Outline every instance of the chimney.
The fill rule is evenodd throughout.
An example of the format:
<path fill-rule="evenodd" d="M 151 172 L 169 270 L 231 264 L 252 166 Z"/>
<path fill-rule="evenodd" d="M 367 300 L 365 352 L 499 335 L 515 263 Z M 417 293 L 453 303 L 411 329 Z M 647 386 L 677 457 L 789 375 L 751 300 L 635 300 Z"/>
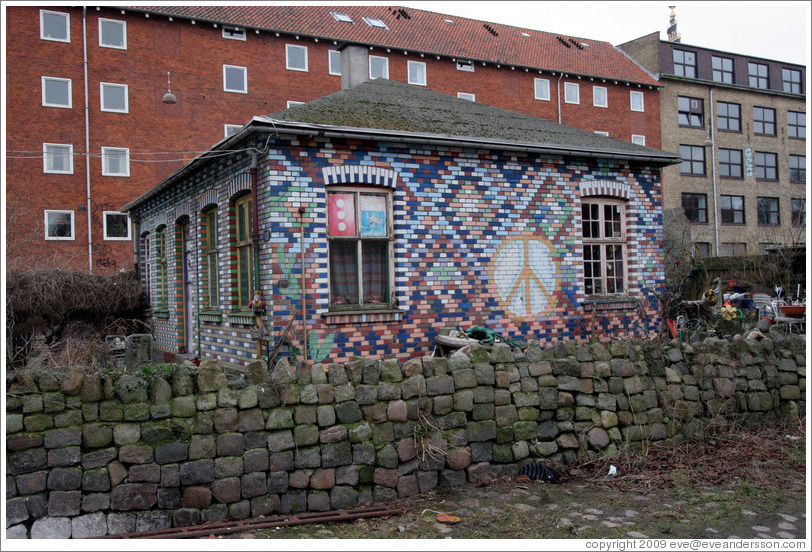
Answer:
<path fill-rule="evenodd" d="M 676 15 L 674 10 L 675 6 L 668 6 L 671 10 L 668 29 L 667 30 L 667 37 L 669 42 L 679 43 L 681 38 L 680 34 L 677 31 Z"/>
<path fill-rule="evenodd" d="M 339 48 L 341 55 L 341 80 L 342 90 L 347 90 L 369 80 L 369 55 L 368 50 L 365 46 L 351 45 L 347 44 Z"/>

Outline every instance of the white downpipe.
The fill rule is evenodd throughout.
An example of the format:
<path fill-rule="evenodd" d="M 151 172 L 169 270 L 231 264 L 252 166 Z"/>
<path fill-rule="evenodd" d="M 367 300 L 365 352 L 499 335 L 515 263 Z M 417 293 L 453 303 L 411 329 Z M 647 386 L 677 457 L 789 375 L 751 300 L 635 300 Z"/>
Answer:
<path fill-rule="evenodd" d="M 560 73 L 557 82 L 557 96 L 558 118 L 558 124 L 562 124 L 561 101 L 561 92 L 560 85 L 562 76 L 563 78 L 563 73 Z"/>
<path fill-rule="evenodd" d="M 712 155 L 712 175 L 713 197 L 714 219 L 715 247 L 715 252 L 718 257 L 719 253 L 719 218 L 717 188 L 716 153 L 715 143 L 714 120 L 713 88 L 710 88 L 710 131 Z"/>
<path fill-rule="evenodd" d="M 86 32 L 86 22 L 87 6 L 83 7 L 83 60 L 84 82 L 84 107 L 85 129 L 85 150 L 86 172 L 86 193 L 87 215 L 88 265 L 89 272 L 93 273 L 92 232 L 91 191 L 90 163 L 89 148 L 90 143 L 89 138 L 89 110 L 88 87 L 88 62 Z"/>

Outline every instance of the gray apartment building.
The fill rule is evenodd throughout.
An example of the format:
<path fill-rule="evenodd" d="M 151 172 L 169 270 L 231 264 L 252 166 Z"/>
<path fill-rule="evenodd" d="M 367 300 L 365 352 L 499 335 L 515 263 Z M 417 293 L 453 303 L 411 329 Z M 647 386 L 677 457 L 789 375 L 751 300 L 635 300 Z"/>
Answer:
<path fill-rule="evenodd" d="M 806 176 L 806 66 L 683 44 L 677 35 L 668 41 L 660 40 L 658 31 L 617 46 L 659 79 L 664 86 L 661 93 L 662 149 L 681 153 L 682 164 L 665 167 L 663 173 L 663 207 L 665 214 L 683 212 L 690 225 L 692 242 L 702 257 L 757 254 L 781 245 L 805 246 Z"/>

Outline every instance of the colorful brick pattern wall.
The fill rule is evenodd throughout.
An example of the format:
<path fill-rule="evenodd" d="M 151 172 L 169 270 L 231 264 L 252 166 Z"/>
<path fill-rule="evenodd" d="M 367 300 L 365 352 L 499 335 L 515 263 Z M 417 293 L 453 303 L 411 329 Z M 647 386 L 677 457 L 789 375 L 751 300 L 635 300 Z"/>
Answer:
<path fill-rule="evenodd" d="M 308 346 L 310 360 L 346 361 L 358 353 L 379 358 L 431 352 L 437 332 L 444 327 L 486 326 L 506 336 L 550 342 L 566 338 L 587 339 L 598 324 L 607 336 L 629 335 L 637 326 L 652 332 L 658 323 L 654 309 L 646 303 L 644 318 L 628 303 L 586 303 L 582 283 L 580 204 L 583 195 L 604 195 L 626 200 L 627 258 L 627 288 L 630 295 L 650 301 L 645 290 L 655 288 L 662 278 L 662 232 L 659 171 L 622 162 L 519 155 L 491 151 L 300 138 L 273 141 L 268 152 L 260 155 L 258 175 L 261 286 L 268 308 L 266 323 L 275 335 L 293 319 L 292 342 L 304 350 L 301 333 L 302 300 L 301 283 L 302 222 L 304 227 Z M 350 180 L 393 191 L 395 311 L 368 315 L 327 315 L 329 306 L 326 193 L 332 183 L 347 185 Z M 145 231 L 164 213 L 187 201 L 194 207 L 192 235 L 200 250 L 199 197 L 217 190 L 221 245 L 231 243 L 229 202 L 245 185 L 249 157 L 237 154 L 228 161 L 209 167 L 139 209 Z M 201 329 L 202 356 L 246 364 L 255 348 L 250 340 L 251 322 L 228 320 L 236 280 L 227 255 L 220 255 L 222 321 L 207 320 Z M 261 149 L 266 139 L 263 135 L 252 144 Z M 162 346 L 175 351 L 176 344 L 159 340 Z"/>

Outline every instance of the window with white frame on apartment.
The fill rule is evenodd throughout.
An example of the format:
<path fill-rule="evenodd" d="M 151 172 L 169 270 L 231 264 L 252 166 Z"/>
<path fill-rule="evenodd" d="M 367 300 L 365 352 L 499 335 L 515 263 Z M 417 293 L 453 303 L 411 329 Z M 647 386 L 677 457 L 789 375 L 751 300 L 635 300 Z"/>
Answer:
<path fill-rule="evenodd" d="M 246 41 L 247 37 L 245 29 L 238 28 L 234 27 L 222 26 L 222 37 L 228 39 Z"/>
<path fill-rule="evenodd" d="M 475 71 L 473 62 L 471 61 L 462 60 L 462 61 L 458 60 L 456 63 L 457 70 L 471 72 Z"/>
<path fill-rule="evenodd" d="M 41 76 L 42 90 L 42 105 L 47 107 L 72 108 L 72 83 L 71 79 Z"/>
<path fill-rule="evenodd" d="M 475 102 L 476 101 L 475 96 L 475 94 L 470 93 L 458 92 L 457 95 L 458 98 L 467 100 Z"/>
<path fill-rule="evenodd" d="M 596 107 L 608 107 L 608 91 L 606 87 L 598 86 L 593 86 L 593 105 Z"/>
<path fill-rule="evenodd" d="M 564 94 L 565 103 L 576 104 L 580 104 L 580 98 L 579 83 L 565 83 L 564 88 L 565 96 Z"/>
<path fill-rule="evenodd" d="M 126 21 L 99 18 L 99 45 L 103 47 L 119 49 L 127 49 L 127 38 Z"/>
<path fill-rule="evenodd" d="M 625 292 L 625 246 L 627 241 L 625 223 L 625 206 L 624 201 L 599 198 L 587 198 L 582 201 L 582 224 L 584 279 L 584 293 L 588 295 L 619 294 Z"/>
<path fill-rule="evenodd" d="M 609 136 L 609 132 L 607 131 L 603 131 L 598 130 L 594 131 L 595 134 L 603 136 Z"/>
<path fill-rule="evenodd" d="M 646 137 L 643 135 L 638 135 L 632 134 L 631 137 L 631 142 L 638 145 L 645 146 L 646 144 Z"/>
<path fill-rule="evenodd" d="M 70 42 L 70 17 L 68 13 L 58 12 L 47 10 L 40 10 L 40 35 L 41 39 L 46 40 L 64 42 Z"/>
<path fill-rule="evenodd" d="M 68 210 L 44 210 L 45 240 L 75 240 L 74 211 Z"/>
<path fill-rule="evenodd" d="M 120 113 L 128 113 L 128 85 L 102 82 L 100 85 L 100 111 Z"/>
<path fill-rule="evenodd" d="M 375 79 L 379 78 L 388 79 L 389 77 L 389 62 L 388 58 L 379 56 L 369 56 L 369 79 Z"/>
<path fill-rule="evenodd" d="M 224 127 L 224 136 L 227 137 L 239 131 L 242 127 L 241 125 L 229 124 L 225 124 Z"/>
<path fill-rule="evenodd" d="M 73 174 L 73 146 L 68 144 L 43 143 L 43 170 L 46 173 L 59 174 Z"/>
<path fill-rule="evenodd" d="M 101 147 L 102 165 L 102 176 L 115 176 L 130 177 L 129 148 Z"/>
<path fill-rule="evenodd" d="M 637 91 L 630 91 L 630 107 L 632 111 L 643 112 L 644 110 L 644 97 L 643 92 Z"/>
<path fill-rule="evenodd" d="M 329 74 L 334 75 L 341 76 L 341 52 L 337 50 L 328 50 L 328 58 Z"/>
<path fill-rule="evenodd" d="M 539 100 L 550 101 L 550 83 L 549 79 L 535 78 L 534 81 L 534 99 Z"/>
<path fill-rule="evenodd" d="M 427 82 L 426 71 L 426 65 L 424 62 L 408 61 L 408 83 L 416 85 L 426 86 Z"/>
<path fill-rule="evenodd" d="M 224 91 L 238 93 L 247 93 L 247 68 L 242 66 L 223 65 L 223 75 Z"/>
<path fill-rule="evenodd" d="M 103 211 L 103 225 L 104 239 L 114 241 L 124 241 L 132 239 L 130 234 L 131 228 L 129 216 L 125 213 L 110 211 Z"/>
<path fill-rule="evenodd" d="M 308 47 L 294 44 L 286 44 L 286 69 L 290 70 L 308 72 Z"/>

